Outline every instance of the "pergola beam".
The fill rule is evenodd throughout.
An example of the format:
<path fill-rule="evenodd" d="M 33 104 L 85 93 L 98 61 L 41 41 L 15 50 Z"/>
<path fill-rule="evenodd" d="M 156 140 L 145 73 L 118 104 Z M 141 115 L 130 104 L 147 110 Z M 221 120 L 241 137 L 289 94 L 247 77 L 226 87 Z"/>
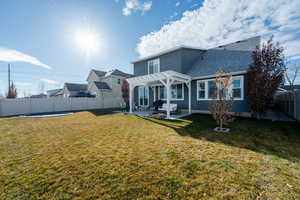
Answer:
<path fill-rule="evenodd" d="M 142 76 L 135 77 L 127 79 L 127 80 L 129 84 L 129 89 L 130 113 L 132 113 L 133 109 L 133 95 L 134 87 L 144 85 L 148 85 L 151 83 L 156 82 L 160 82 L 166 87 L 167 91 L 167 119 L 170 119 L 170 110 L 171 90 L 171 85 L 175 82 L 181 82 L 186 84 L 188 88 L 189 98 L 189 113 L 191 113 L 191 77 L 187 75 L 183 74 L 173 71 L 163 71 L 165 72 L 161 72 Z"/>

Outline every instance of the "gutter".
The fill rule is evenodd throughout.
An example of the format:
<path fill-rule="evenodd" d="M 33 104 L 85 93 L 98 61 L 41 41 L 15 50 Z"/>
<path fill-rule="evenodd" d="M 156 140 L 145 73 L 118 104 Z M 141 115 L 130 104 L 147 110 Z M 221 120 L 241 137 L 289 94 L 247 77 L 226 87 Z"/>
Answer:
<path fill-rule="evenodd" d="M 214 75 L 200 76 L 196 77 L 192 77 L 192 80 L 205 79 L 212 78 L 216 77 L 215 73 Z M 240 71 L 236 72 L 233 72 L 225 74 L 226 75 L 236 75 L 245 74 L 248 72 L 246 71 Z"/>

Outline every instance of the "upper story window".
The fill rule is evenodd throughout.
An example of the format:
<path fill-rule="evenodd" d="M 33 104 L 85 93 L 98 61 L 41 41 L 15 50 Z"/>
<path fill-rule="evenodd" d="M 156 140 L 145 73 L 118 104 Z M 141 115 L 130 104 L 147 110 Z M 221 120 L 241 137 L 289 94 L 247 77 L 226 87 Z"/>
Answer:
<path fill-rule="evenodd" d="M 121 79 L 118 79 L 118 84 L 121 84 Z"/>
<path fill-rule="evenodd" d="M 213 98 L 216 94 L 219 95 L 225 92 L 224 89 L 219 89 L 218 94 L 217 92 L 217 88 L 216 84 L 215 79 L 211 79 L 207 80 L 201 80 L 197 81 L 197 100 L 212 100 Z M 226 96 L 235 98 L 233 99 L 236 100 L 243 100 L 244 98 L 244 87 L 243 89 L 244 81 L 244 77 L 242 76 L 237 76 L 232 78 L 232 83 Z"/>
<path fill-rule="evenodd" d="M 158 57 L 157 59 L 149 60 L 148 63 L 148 74 L 151 74 L 160 72 L 160 61 Z"/>

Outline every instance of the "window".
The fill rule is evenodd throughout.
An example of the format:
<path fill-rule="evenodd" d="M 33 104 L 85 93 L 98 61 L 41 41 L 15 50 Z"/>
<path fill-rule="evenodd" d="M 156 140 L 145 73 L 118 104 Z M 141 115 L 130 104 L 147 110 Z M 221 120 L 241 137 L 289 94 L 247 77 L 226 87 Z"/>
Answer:
<path fill-rule="evenodd" d="M 234 98 L 236 98 L 241 99 L 242 97 L 242 90 L 241 77 L 237 78 L 235 78 L 233 79 L 232 90 L 232 94 Z"/>
<path fill-rule="evenodd" d="M 210 79 L 208 80 L 201 80 L 197 81 L 197 100 L 211 100 L 217 93 L 217 88 L 216 84 L 215 79 Z M 226 95 L 231 96 L 235 99 L 233 100 L 243 100 L 244 92 L 243 85 L 244 80 L 243 76 L 234 76 L 232 80 L 232 84 L 227 93 L 226 91 Z M 219 89 L 218 93 L 219 95 L 225 92 L 225 90 L 223 89 Z"/>
<path fill-rule="evenodd" d="M 121 84 L 121 79 L 118 79 L 118 84 Z"/>
<path fill-rule="evenodd" d="M 148 61 L 148 74 L 151 74 L 160 72 L 160 62 L 159 58 L 157 59 L 155 59 Z"/>
<path fill-rule="evenodd" d="M 197 93 L 198 97 L 197 95 L 197 99 L 204 99 L 207 97 L 205 96 L 206 90 L 206 82 L 204 81 L 200 81 L 196 84 L 198 84 L 197 89 L 198 92 Z"/>
<path fill-rule="evenodd" d="M 217 88 L 215 80 L 211 80 L 209 81 L 208 82 L 208 98 L 211 99 L 216 95 Z"/>
<path fill-rule="evenodd" d="M 167 94 L 166 88 L 163 86 L 159 86 L 159 98 L 162 99 L 166 99 L 167 97 L 166 92 Z"/>
<path fill-rule="evenodd" d="M 138 90 L 139 106 L 148 106 L 149 104 L 149 89 L 150 88 L 146 87 L 141 86 L 141 88 L 140 86 Z"/>
<path fill-rule="evenodd" d="M 175 84 L 177 85 L 172 85 L 171 88 L 171 100 L 184 100 L 184 85 L 182 84 Z M 166 100 L 167 98 L 167 92 L 166 87 L 162 86 L 159 86 L 159 98 L 163 100 Z"/>

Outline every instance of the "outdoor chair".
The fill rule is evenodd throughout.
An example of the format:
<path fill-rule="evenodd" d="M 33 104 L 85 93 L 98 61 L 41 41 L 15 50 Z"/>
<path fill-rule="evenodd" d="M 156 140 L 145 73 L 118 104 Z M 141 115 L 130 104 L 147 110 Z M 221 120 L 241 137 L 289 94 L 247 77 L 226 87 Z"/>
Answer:
<path fill-rule="evenodd" d="M 170 112 L 176 112 L 177 110 L 177 104 L 170 104 Z M 157 109 L 160 111 L 165 111 L 166 113 L 167 109 L 167 105 L 168 104 L 164 103 L 161 108 Z"/>

